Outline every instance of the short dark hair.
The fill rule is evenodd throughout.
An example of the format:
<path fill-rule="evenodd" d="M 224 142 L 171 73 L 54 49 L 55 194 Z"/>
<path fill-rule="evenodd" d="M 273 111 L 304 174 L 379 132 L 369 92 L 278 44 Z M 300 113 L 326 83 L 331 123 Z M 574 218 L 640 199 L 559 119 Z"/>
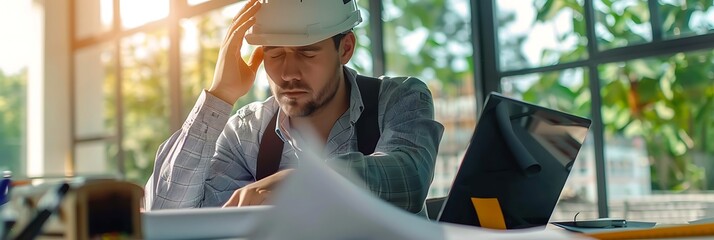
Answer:
<path fill-rule="evenodd" d="M 336 49 L 339 49 L 340 43 L 343 38 L 349 33 L 353 30 L 351 29 L 350 29 L 346 31 L 333 36 L 332 39 Z"/>

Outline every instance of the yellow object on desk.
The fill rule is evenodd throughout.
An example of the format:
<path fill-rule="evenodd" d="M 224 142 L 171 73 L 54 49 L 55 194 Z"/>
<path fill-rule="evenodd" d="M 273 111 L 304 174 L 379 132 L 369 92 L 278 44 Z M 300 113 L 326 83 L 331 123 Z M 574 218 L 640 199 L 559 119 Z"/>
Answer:
<path fill-rule="evenodd" d="M 684 237 L 707 236 L 714 236 L 714 223 L 706 223 L 702 224 L 692 224 L 675 226 L 657 227 L 646 229 L 624 229 L 621 231 L 612 231 L 596 233 L 590 233 L 585 235 L 598 239 L 644 239 L 661 238 Z"/>
<path fill-rule="evenodd" d="M 471 199 L 478 216 L 479 222 L 481 227 L 495 229 L 500 229 L 505 230 L 506 226 L 504 218 L 499 202 L 497 198 L 472 198 Z"/>

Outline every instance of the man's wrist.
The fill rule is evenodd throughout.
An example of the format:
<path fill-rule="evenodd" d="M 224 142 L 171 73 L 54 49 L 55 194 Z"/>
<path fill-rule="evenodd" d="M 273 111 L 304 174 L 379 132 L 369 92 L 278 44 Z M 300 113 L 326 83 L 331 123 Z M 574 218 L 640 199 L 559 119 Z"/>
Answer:
<path fill-rule="evenodd" d="M 225 92 L 214 89 L 213 89 L 211 90 L 206 91 L 213 96 L 216 97 L 229 104 L 232 105 L 238 100 L 238 97 L 230 96 L 231 95 Z"/>

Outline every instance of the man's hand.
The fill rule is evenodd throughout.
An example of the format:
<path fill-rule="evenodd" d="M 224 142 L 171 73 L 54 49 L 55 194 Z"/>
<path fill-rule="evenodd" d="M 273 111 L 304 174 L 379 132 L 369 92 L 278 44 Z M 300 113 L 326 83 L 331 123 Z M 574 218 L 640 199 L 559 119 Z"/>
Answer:
<path fill-rule="evenodd" d="M 255 24 L 255 20 L 254 16 L 262 5 L 256 0 L 250 0 L 233 19 L 233 23 L 230 27 L 222 44 L 217 61 L 213 81 L 209 93 L 233 105 L 237 100 L 248 92 L 254 83 L 256 72 L 263 59 L 263 55 L 262 46 L 255 49 L 252 54 L 248 65 L 243 59 L 240 52 L 246 31 Z"/>
<path fill-rule="evenodd" d="M 293 169 L 287 169 L 278 172 L 259 181 L 249 184 L 242 188 L 236 190 L 227 202 L 222 207 L 231 207 L 235 206 L 239 207 L 244 206 L 259 205 L 263 205 L 267 204 L 273 189 L 279 185 L 287 175 L 288 176 Z"/>

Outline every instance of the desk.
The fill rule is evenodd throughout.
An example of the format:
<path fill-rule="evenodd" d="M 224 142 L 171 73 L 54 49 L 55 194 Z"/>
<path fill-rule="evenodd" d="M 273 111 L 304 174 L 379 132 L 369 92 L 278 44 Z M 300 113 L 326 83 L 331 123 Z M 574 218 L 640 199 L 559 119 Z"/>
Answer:
<path fill-rule="evenodd" d="M 17 218 L 17 222 L 13 228 L 13 233 L 16 234 L 28 225 L 29 220 L 34 217 L 39 198 L 57 182 L 69 182 L 70 188 L 63 200 L 60 209 L 49 218 L 48 222 L 42 227 L 43 238 L 56 239 L 89 239 L 95 235 L 110 232 L 119 232 L 126 233 L 129 238 L 136 239 L 142 238 L 140 211 L 140 201 L 143 196 L 143 189 L 139 186 L 129 182 L 110 179 L 62 179 L 49 183 L 45 183 L 34 186 L 30 185 L 16 187 L 12 188 L 11 202 L 5 207 L 12 208 Z"/>

